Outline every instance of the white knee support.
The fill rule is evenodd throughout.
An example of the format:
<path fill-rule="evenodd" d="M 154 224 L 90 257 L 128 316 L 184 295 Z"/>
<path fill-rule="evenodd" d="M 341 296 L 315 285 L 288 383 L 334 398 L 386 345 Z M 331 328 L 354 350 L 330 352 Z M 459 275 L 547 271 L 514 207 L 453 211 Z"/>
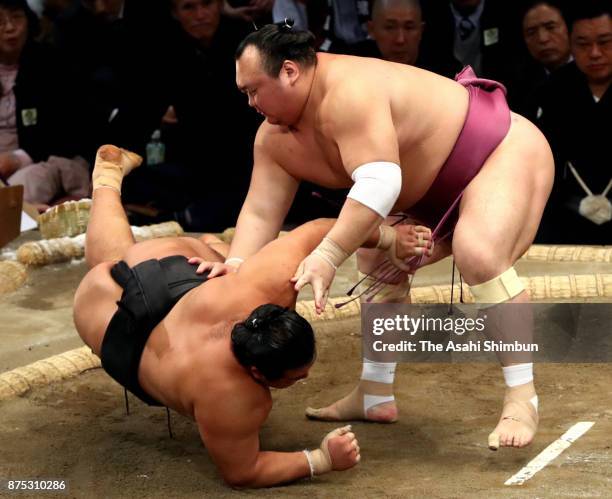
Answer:
<path fill-rule="evenodd" d="M 525 288 L 521 280 L 518 276 L 513 266 L 500 275 L 484 283 L 469 287 L 474 298 L 477 303 L 496 304 L 505 302 L 515 297 L 525 290 Z"/>

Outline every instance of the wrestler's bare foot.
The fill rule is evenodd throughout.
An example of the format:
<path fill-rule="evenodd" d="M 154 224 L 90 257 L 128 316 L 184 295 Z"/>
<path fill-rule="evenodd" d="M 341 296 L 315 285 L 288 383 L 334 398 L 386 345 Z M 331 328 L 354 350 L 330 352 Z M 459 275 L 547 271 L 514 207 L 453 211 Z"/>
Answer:
<path fill-rule="evenodd" d="M 346 421 L 361 420 L 380 423 L 392 423 L 397 421 L 398 417 L 398 412 L 395 400 L 393 400 L 373 405 L 364 411 L 364 400 L 366 392 L 364 390 L 362 381 L 353 391 L 343 398 L 326 407 L 316 409 L 309 407 L 305 410 L 306 415 L 309 419 L 325 421 Z"/>
<path fill-rule="evenodd" d="M 537 430 L 538 420 L 538 412 L 536 407 L 532 401 L 536 394 L 533 382 L 506 389 L 503 408 L 499 423 L 495 429 L 489 436 L 488 442 L 490 450 L 497 450 L 500 446 L 520 448 L 527 446 L 531 443 Z"/>
<path fill-rule="evenodd" d="M 112 145 L 104 145 L 99 148 L 97 152 L 94 169 L 92 177 L 94 189 L 101 187 L 109 187 L 121 192 L 121 185 L 123 177 L 127 175 L 142 163 L 142 157 L 132 152 L 117 147 Z"/>

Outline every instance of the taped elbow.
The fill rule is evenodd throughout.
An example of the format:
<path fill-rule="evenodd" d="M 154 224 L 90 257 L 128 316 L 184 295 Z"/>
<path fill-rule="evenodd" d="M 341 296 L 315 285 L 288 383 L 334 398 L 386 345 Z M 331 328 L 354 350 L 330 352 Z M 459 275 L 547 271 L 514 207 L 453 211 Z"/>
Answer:
<path fill-rule="evenodd" d="M 396 163 L 388 162 L 372 162 L 360 166 L 353 171 L 352 178 L 355 183 L 349 192 L 348 197 L 366 206 L 374 211 L 384 218 L 390 213 L 398 198 L 402 187 L 402 175 L 401 168 Z"/>

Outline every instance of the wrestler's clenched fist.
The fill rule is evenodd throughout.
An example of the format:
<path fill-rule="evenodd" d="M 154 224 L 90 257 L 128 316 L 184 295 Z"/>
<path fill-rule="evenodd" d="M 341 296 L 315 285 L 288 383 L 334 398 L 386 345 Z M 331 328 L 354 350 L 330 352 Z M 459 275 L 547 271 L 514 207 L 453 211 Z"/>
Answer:
<path fill-rule="evenodd" d="M 360 460 L 360 449 L 355 435 L 351 430 L 351 426 L 349 425 L 334 430 L 326 435 L 322 441 L 319 449 L 312 451 L 306 451 L 311 469 L 312 475 L 320 475 L 333 470 L 340 471 L 348 469 L 356 465 Z"/>

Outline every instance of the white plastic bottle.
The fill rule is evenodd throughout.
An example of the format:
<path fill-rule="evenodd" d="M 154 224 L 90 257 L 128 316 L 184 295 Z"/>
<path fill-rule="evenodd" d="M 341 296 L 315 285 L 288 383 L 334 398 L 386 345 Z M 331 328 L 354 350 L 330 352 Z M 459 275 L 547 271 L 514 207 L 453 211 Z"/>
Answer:
<path fill-rule="evenodd" d="M 161 142 L 161 133 L 159 128 L 152 133 L 151 140 L 146 146 L 146 155 L 147 165 L 151 166 L 163 163 L 165 160 L 165 146 L 163 142 Z"/>

